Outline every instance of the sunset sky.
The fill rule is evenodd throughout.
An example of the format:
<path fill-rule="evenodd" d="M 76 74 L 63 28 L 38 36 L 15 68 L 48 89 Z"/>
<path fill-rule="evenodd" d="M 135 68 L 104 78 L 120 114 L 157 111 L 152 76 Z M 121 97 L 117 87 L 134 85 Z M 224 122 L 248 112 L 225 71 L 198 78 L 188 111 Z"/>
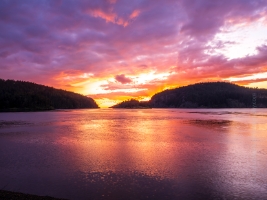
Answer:
<path fill-rule="evenodd" d="M 178 87 L 198 82 L 213 81 L 231 81 L 241 85 L 253 87 L 267 88 L 267 0 L 90 0 L 0 0 L 0 78 L 29 81 L 80 93 L 94 98 L 100 107 L 108 107 L 120 101 L 132 98 L 143 100 L 148 100 L 152 95 L 165 89 Z"/>

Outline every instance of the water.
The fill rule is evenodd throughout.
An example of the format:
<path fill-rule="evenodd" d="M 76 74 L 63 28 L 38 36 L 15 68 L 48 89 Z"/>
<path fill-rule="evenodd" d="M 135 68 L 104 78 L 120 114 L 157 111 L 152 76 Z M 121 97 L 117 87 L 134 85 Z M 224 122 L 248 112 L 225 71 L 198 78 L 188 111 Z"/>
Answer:
<path fill-rule="evenodd" d="M 75 199 L 187 199 L 267 199 L 267 109 L 161 109 L 127 110 L 98 109 L 96 110 L 81 110 L 23 113 L 0 113 L 0 189 L 39 195 L 46 195 L 60 198 Z"/>

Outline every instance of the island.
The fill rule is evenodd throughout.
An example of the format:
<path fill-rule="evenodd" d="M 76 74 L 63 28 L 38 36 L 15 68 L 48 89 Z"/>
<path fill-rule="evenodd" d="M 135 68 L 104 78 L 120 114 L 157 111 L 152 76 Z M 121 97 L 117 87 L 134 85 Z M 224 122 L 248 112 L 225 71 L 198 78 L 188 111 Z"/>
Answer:
<path fill-rule="evenodd" d="M 19 111 L 38 111 L 60 109 L 69 109 L 92 108 L 100 108 L 93 99 L 76 93 L 54 88 L 29 82 L 23 81 L 6 80 L 0 79 L 0 111 L 4 112 Z"/>
<path fill-rule="evenodd" d="M 150 103 L 146 101 L 140 101 L 133 99 L 129 99 L 131 100 L 127 100 L 113 106 L 110 107 L 113 108 L 118 108 L 133 109 L 144 109 L 151 108 Z"/>
<path fill-rule="evenodd" d="M 145 105 L 144 107 L 155 108 L 267 108 L 267 89 L 250 88 L 237 85 L 232 83 L 226 82 L 207 82 L 203 83 L 198 83 L 194 84 L 173 89 L 169 89 L 158 93 L 152 96 L 150 101 L 143 103 L 133 99 L 119 103 L 119 104 L 112 106 L 112 108 L 139 108 Z"/>
<path fill-rule="evenodd" d="M 164 91 L 156 94 L 151 98 L 150 103 L 151 107 L 156 108 L 257 108 L 267 108 L 267 89 L 248 88 L 231 83 L 227 82 L 206 82 L 204 83 L 199 83 L 177 88 Z"/>

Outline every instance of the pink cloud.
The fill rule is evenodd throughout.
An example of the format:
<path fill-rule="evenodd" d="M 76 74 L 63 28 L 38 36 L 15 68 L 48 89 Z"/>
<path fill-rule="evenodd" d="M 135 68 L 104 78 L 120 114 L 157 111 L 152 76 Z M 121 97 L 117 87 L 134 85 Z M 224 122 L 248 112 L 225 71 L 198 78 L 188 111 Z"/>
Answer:
<path fill-rule="evenodd" d="M 134 10 L 131 14 L 129 18 L 132 19 L 138 17 L 139 13 L 140 15 L 140 10 Z"/>

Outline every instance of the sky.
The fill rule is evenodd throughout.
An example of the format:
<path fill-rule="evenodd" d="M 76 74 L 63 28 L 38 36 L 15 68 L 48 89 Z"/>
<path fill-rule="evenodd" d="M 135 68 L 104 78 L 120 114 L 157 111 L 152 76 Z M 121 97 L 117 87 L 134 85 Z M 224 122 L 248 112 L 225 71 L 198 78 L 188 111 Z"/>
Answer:
<path fill-rule="evenodd" d="M 149 100 L 152 95 L 164 90 L 201 82 L 214 81 L 227 81 L 249 87 L 267 88 L 267 0 L 261 0 L 99 0 L 0 0 L 0 78 L 28 81 L 50 86 L 79 93 L 94 98 L 100 107 L 108 107 L 121 101 L 133 98 L 140 100 Z"/>

